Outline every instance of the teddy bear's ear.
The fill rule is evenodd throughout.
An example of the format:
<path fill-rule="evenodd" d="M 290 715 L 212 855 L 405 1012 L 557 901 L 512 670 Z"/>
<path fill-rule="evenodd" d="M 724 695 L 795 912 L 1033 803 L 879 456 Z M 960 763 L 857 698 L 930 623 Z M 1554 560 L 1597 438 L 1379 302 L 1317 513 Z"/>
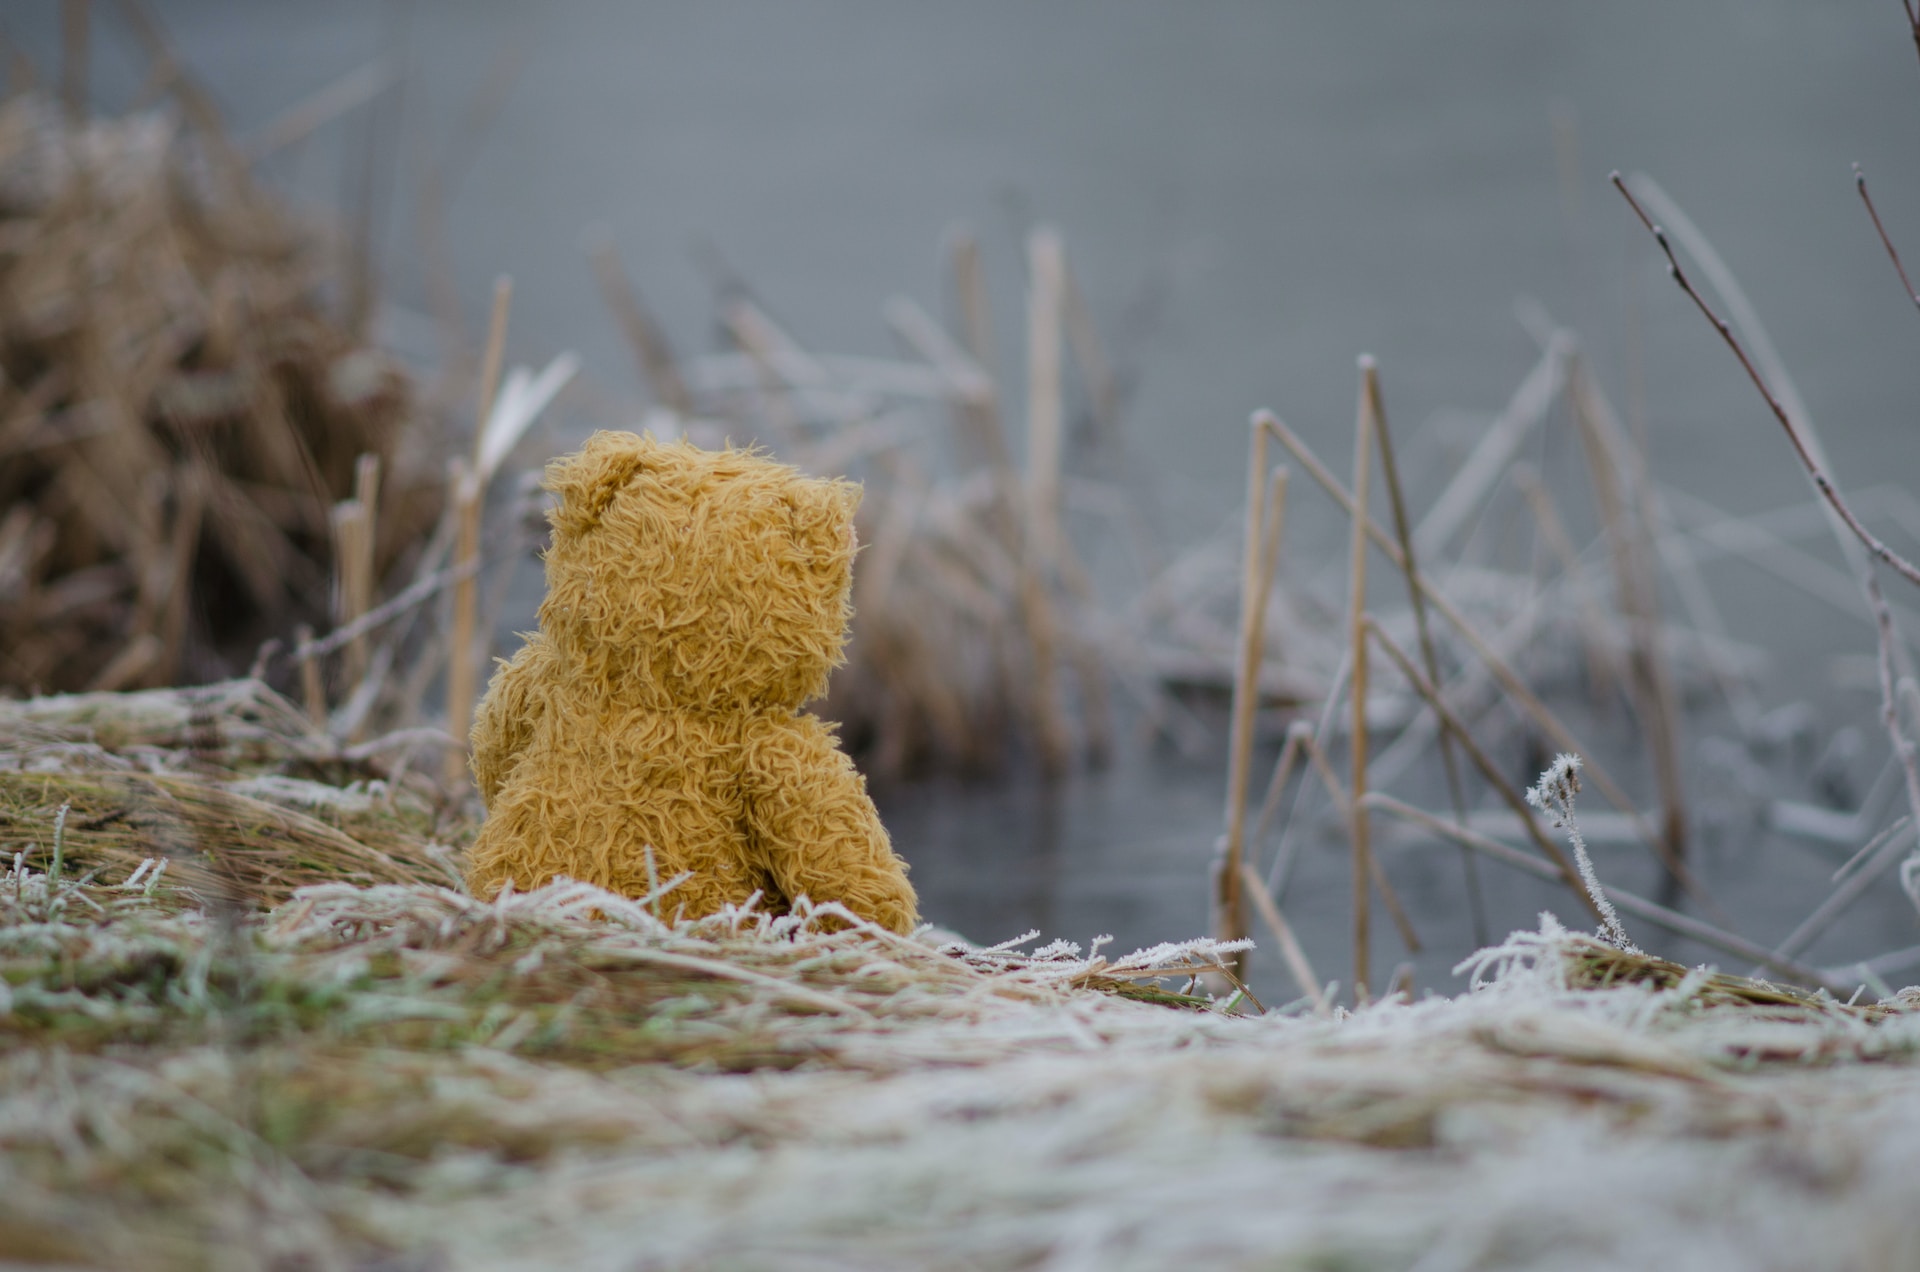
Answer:
<path fill-rule="evenodd" d="M 641 447 L 632 445 L 616 446 L 610 439 L 618 439 L 618 434 L 597 433 L 580 452 L 553 461 L 546 470 L 543 485 L 560 498 L 549 519 L 556 533 L 577 536 L 596 527 L 619 492 L 647 468 Z"/>
<path fill-rule="evenodd" d="M 864 488 L 860 482 L 843 479 L 832 482 L 843 517 L 848 524 L 853 521 L 863 498 Z"/>

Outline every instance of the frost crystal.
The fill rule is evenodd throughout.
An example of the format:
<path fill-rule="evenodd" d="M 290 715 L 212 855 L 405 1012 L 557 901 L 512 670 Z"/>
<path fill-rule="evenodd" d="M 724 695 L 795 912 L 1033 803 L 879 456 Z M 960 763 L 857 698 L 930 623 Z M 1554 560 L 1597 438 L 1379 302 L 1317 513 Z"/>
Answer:
<path fill-rule="evenodd" d="M 1527 802 L 1545 815 L 1555 828 L 1565 830 L 1571 843 L 1580 877 L 1601 916 L 1600 937 L 1624 951 L 1641 952 L 1627 935 L 1616 911 L 1599 882 L 1574 815 L 1573 800 L 1580 788 L 1578 775 L 1581 764 L 1579 755 L 1561 752 L 1542 774 L 1537 785 L 1525 792 Z"/>

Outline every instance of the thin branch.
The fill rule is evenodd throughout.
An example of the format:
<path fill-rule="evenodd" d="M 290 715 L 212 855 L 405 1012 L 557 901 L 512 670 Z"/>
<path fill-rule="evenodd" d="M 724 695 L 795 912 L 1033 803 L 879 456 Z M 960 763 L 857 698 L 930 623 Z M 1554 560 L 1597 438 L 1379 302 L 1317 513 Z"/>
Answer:
<path fill-rule="evenodd" d="M 1728 322 L 1721 318 L 1695 287 L 1680 264 L 1665 231 L 1653 221 L 1616 170 L 1609 178 L 1654 238 L 1667 259 L 1670 275 L 1724 339 L 1788 436 L 1796 454 L 1816 489 L 1859 541 L 1875 556 L 1915 586 L 1920 588 L 1920 567 L 1901 556 L 1869 531 L 1840 496 L 1836 487 L 1812 454 L 1795 423 L 1762 376 Z"/>
<path fill-rule="evenodd" d="M 1615 171 L 1610 179 L 1655 238 L 1667 259 L 1671 276 L 1722 336 L 1786 432 L 1802 464 L 1826 502 L 1871 553 L 1910 582 L 1920 587 L 1920 568 L 1894 552 L 1867 530 L 1836 490 L 1776 395 L 1771 391 L 1726 321 L 1718 316 L 1692 284 L 1679 263 L 1665 232 L 1654 223 Z M 1860 580 L 1876 624 L 1883 725 L 1903 769 L 1911 814 L 1920 821 L 1920 760 L 1900 721 L 1893 666 L 1896 637 L 1891 613 L 1871 566 L 1864 566 Z M 1915 0 L 1903 0 L 1915 22 L 1916 40 L 1920 40 L 1920 18 L 1913 6 Z M 1908 870 L 1903 868 L 1903 884 L 1908 883 Z M 1908 893 L 1920 905 L 1913 886 Z"/>
<path fill-rule="evenodd" d="M 1884 227 L 1868 189 L 1864 173 L 1856 162 L 1853 166 L 1856 188 L 1867 210 L 1873 225 L 1899 277 L 1903 287 L 1916 306 L 1920 308 L 1920 292 L 1916 292 L 1906 272 L 1896 249 Z"/>

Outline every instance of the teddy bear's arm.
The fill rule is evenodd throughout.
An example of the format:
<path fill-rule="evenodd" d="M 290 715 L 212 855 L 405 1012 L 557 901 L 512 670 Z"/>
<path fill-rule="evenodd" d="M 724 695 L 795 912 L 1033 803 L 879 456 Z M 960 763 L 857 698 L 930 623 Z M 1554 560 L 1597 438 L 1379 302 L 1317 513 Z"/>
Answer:
<path fill-rule="evenodd" d="M 545 705 L 545 695 L 538 691 L 552 675 L 545 639 L 537 635 L 529 639 L 513 659 L 500 665 L 476 711 L 469 737 L 472 754 L 472 766 L 484 801 L 489 807 L 533 735 Z"/>
<path fill-rule="evenodd" d="M 917 921 L 917 898 L 851 758 L 839 750 L 829 729 L 815 717 L 803 715 L 768 723 L 750 735 L 746 758 L 747 805 L 750 832 L 775 884 L 788 899 L 804 894 L 817 902 L 837 901 L 862 917 L 897 932 L 909 932 Z"/>

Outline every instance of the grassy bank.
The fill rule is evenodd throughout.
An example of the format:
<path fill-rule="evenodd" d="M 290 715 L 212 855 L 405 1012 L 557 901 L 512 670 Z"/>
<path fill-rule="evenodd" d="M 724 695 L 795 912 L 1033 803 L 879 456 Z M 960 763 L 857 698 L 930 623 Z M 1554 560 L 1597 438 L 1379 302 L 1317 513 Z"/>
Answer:
<path fill-rule="evenodd" d="M 1913 1233 L 1898 1196 L 1914 1169 L 1920 1017 L 1907 996 L 1868 1006 L 1678 966 L 1545 925 L 1475 957 L 1476 991 L 1453 1000 L 1386 1000 L 1355 1013 L 1208 995 L 1205 983 L 1232 950 L 1203 939 L 1116 957 L 1062 943 L 979 949 L 928 930 L 908 939 L 864 928 L 831 909 L 676 919 L 672 880 L 638 901 L 567 883 L 482 904 L 450 874 L 466 824 L 387 768 L 379 778 L 256 685 L 14 704 L 0 770 L 0 826 L 12 858 L 0 899 L 0 1259 L 126 1268 L 1142 1267 L 1542 1267 L 1653 1260 L 1660 1266 L 1890 1266 Z"/>

